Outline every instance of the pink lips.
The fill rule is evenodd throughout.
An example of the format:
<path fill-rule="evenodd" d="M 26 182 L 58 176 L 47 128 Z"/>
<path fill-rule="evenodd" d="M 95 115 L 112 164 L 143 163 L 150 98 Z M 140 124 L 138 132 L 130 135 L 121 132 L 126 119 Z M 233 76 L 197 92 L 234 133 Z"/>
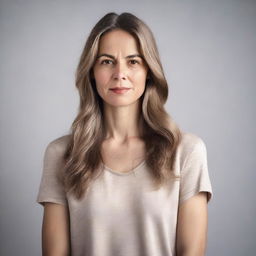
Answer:
<path fill-rule="evenodd" d="M 117 94 L 121 94 L 125 93 L 129 90 L 131 89 L 129 88 L 121 87 L 117 87 L 115 88 L 111 88 L 110 90 Z"/>

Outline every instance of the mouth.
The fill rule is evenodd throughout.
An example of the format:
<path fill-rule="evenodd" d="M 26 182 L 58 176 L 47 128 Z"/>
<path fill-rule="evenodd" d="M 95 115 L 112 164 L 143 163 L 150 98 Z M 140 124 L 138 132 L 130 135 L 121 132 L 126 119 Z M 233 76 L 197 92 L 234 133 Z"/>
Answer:
<path fill-rule="evenodd" d="M 132 88 L 122 87 L 116 87 L 114 88 L 110 88 L 111 91 L 117 94 L 121 94 L 125 93 L 131 89 Z"/>
<path fill-rule="evenodd" d="M 110 88 L 110 90 L 118 90 L 127 89 L 131 89 L 127 87 L 113 87 L 115 88 Z"/>

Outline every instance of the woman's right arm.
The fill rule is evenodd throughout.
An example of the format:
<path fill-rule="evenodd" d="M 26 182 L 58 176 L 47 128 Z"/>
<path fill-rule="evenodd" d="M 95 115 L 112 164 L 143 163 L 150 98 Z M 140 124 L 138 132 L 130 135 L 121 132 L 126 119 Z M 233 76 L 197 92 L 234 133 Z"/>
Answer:
<path fill-rule="evenodd" d="M 45 202 L 44 205 L 44 211 L 42 227 L 42 256 L 71 256 L 70 249 L 70 235 L 69 237 L 70 232 L 69 225 L 69 214 L 68 207 L 60 204 L 55 203 Z"/>

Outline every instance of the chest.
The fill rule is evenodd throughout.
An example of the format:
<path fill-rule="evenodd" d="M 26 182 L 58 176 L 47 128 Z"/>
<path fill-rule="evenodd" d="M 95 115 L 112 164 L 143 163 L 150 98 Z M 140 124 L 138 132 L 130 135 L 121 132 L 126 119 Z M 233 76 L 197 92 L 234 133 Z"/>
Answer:
<path fill-rule="evenodd" d="M 120 220 L 120 224 L 129 220 L 137 223 L 138 219 L 148 217 L 154 222 L 162 221 L 163 220 L 168 221 L 169 219 L 176 218 L 179 195 L 179 182 L 170 182 L 164 186 L 158 189 L 154 188 L 150 174 L 147 166 L 143 165 L 135 173 L 131 173 L 127 175 L 119 175 L 111 172 L 105 171 L 102 176 L 97 179 L 89 189 L 87 194 L 82 201 L 78 201 L 73 198 L 69 198 L 70 209 L 72 213 L 76 215 L 74 218 L 82 219 L 90 221 L 96 220 L 107 225 L 115 226 L 113 221 Z"/>
<path fill-rule="evenodd" d="M 136 139 L 131 142 L 127 143 L 120 144 L 107 141 L 103 142 L 102 146 L 101 147 L 101 154 L 104 164 L 109 168 L 117 172 L 126 173 L 124 172 L 129 172 L 139 165 L 144 160 L 146 155 L 145 142 L 141 140 Z"/>
<path fill-rule="evenodd" d="M 94 182 L 87 195 L 82 201 L 78 201 L 71 197 L 68 198 L 69 203 L 71 226 L 71 238 L 74 244 L 82 248 L 80 255 L 86 250 L 91 255 L 102 255 L 102 247 L 105 246 L 104 251 L 105 256 L 116 255 L 171 255 L 175 244 L 175 236 L 177 220 L 179 188 L 178 183 L 174 183 L 155 191 L 151 186 L 151 180 L 145 165 L 134 174 L 124 175 L 115 174 L 105 171 L 103 175 Z M 92 249 L 93 253 L 89 250 Z"/>

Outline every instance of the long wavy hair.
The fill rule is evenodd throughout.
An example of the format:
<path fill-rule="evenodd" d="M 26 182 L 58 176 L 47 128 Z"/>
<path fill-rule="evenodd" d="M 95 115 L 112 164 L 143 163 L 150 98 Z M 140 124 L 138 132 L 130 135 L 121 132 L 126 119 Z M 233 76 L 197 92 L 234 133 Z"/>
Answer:
<path fill-rule="evenodd" d="M 181 140 L 181 132 L 169 114 L 165 110 L 164 105 L 168 97 L 168 85 L 165 78 L 156 43 L 151 30 L 143 21 L 131 13 L 125 12 L 119 15 L 111 11 L 101 18 L 96 24 L 89 35 L 80 58 L 76 73 L 76 86 L 79 92 L 80 98 L 80 105 L 78 113 L 72 124 L 67 147 L 64 155 L 65 165 L 62 172 L 61 178 L 66 192 L 72 192 L 77 199 L 81 199 L 95 178 L 102 173 L 104 165 L 101 154 L 101 146 L 106 134 L 104 125 L 103 106 L 102 99 L 97 92 L 95 82 L 92 73 L 93 66 L 95 62 L 99 47 L 99 41 L 102 35 L 116 29 L 121 29 L 131 34 L 138 42 L 140 52 L 149 68 L 149 75 L 146 81 L 145 90 L 140 100 L 142 127 L 142 138 L 145 142 L 146 152 L 145 162 L 148 167 L 153 179 L 154 183 L 158 187 L 163 184 L 170 178 L 180 178 L 176 176 L 173 171 L 176 150 Z"/>

